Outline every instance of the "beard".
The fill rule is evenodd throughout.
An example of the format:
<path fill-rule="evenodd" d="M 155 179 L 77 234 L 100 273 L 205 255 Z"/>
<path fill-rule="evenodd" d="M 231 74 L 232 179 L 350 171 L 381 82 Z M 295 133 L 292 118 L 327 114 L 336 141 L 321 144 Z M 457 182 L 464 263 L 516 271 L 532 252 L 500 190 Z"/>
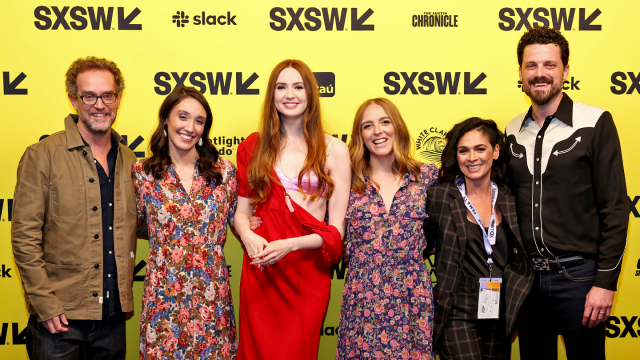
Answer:
<path fill-rule="evenodd" d="M 92 121 L 91 116 L 87 113 L 79 112 L 78 116 L 80 120 L 86 128 L 92 132 L 97 134 L 101 134 L 109 131 L 111 127 L 115 121 L 115 116 L 109 113 L 105 116 L 103 121 L 97 122 L 99 121 Z"/>
<path fill-rule="evenodd" d="M 535 77 L 530 80 L 524 83 L 524 91 L 529 97 L 533 103 L 540 106 L 545 105 L 552 99 L 562 91 L 563 82 L 556 83 L 554 79 L 550 77 Z M 541 84 L 539 83 L 549 84 L 550 88 L 546 91 L 542 90 L 538 90 L 535 88 L 535 84 Z"/>

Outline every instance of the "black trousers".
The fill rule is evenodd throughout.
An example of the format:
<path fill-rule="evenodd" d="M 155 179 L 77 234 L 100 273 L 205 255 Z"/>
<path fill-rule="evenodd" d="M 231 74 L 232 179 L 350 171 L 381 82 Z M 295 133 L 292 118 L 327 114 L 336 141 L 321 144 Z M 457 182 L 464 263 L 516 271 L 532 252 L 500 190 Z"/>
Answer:
<path fill-rule="evenodd" d="M 594 259 L 585 261 L 570 267 L 547 271 L 536 271 L 534 283 L 530 293 L 521 307 L 516 325 L 519 337 L 521 360 L 557 359 L 557 337 L 561 332 L 566 348 L 567 360 L 605 360 L 605 323 L 591 328 L 582 325 L 582 320 L 587 293 L 591 290 L 597 271 L 597 263 Z"/>
<path fill-rule="evenodd" d="M 26 347 L 30 360 L 60 359 L 69 360 L 78 360 L 82 359 L 91 360 L 106 360 L 125 359 L 126 353 L 126 324 L 125 313 L 105 320 L 69 320 L 68 331 L 55 334 L 51 334 L 33 315 L 29 318 L 26 337 Z"/>

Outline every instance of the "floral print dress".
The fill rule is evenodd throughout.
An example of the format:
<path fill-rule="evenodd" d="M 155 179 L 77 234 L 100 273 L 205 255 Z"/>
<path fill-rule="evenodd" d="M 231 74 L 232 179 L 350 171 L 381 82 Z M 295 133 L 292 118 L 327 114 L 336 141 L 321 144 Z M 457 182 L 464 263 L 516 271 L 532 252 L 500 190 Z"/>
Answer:
<path fill-rule="evenodd" d="M 190 195 L 183 188 L 172 164 L 163 179 L 157 180 L 143 170 L 143 160 L 136 163 L 133 168 L 134 183 L 137 197 L 139 225 L 146 214 L 150 245 L 142 301 L 140 336 L 140 359 L 234 359 L 237 347 L 235 321 L 227 268 L 223 250 L 227 232 L 227 220 L 232 224 L 237 202 L 237 184 L 235 166 L 227 160 L 220 158 L 215 166 L 222 172 L 222 184 L 208 184 L 195 167 Z"/>
<path fill-rule="evenodd" d="M 366 175 L 367 190 L 360 194 L 351 191 L 347 214 L 346 257 L 349 267 L 343 293 L 336 359 L 422 359 L 435 360 L 432 336 L 434 313 L 434 303 L 430 275 L 423 259 L 423 252 L 426 242 L 423 232 L 423 222 L 425 218 L 426 188 L 436 184 L 438 169 L 433 165 L 421 164 L 421 178 L 417 179 L 408 170 L 404 176 L 404 181 L 394 198 L 390 209 L 386 209 L 384 201 Z"/>

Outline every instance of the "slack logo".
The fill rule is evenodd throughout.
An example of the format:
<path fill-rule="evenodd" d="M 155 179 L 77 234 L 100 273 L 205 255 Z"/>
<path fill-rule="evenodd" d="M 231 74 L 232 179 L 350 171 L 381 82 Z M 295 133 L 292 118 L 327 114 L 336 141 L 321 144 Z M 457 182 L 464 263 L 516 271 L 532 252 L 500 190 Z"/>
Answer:
<path fill-rule="evenodd" d="M 319 31 L 324 26 L 325 31 L 346 31 L 350 29 L 345 26 L 348 15 L 349 9 L 351 22 L 350 30 L 355 31 L 374 31 L 374 24 L 364 24 L 374 12 L 370 8 L 360 15 L 358 15 L 358 8 L 322 8 L 320 9 L 315 7 L 294 9 L 289 7 L 285 9 L 280 7 L 275 7 L 270 10 L 270 19 L 271 17 L 270 27 L 276 31 L 292 31 L 294 28 L 300 31 Z M 286 19 L 290 16 L 290 20 Z"/>
<path fill-rule="evenodd" d="M 576 10 L 575 8 L 535 8 L 537 9 L 529 8 L 525 9 L 519 8 L 502 8 L 499 12 L 499 17 L 502 22 L 498 23 L 500 29 L 504 31 L 514 30 L 519 31 L 524 27 L 527 29 L 534 27 L 552 27 L 558 30 L 576 30 L 574 27 L 574 21 Z M 578 30 L 583 31 L 601 31 L 603 25 L 591 24 L 602 12 L 597 8 L 587 17 L 585 8 L 578 8 Z M 531 23 L 528 18 L 532 15 L 535 22 Z M 516 22 L 516 16 L 520 19 Z"/>
<path fill-rule="evenodd" d="M 610 87 L 612 93 L 617 95 L 628 94 L 633 94 L 636 90 L 640 95 L 640 72 L 637 76 L 632 72 L 628 72 L 626 73 L 618 71 L 613 73 L 611 77 L 611 82 L 614 86 Z M 628 86 L 626 82 L 625 82 L 628 78 L 631 82 Z"/>
<path fill-rule="evenodd" d="M 315 77 L 317 82 L 319 92 L 321 97 L 333 97 L 335 94 L 335 74 L 331 72 L 314 72 Z"/>
<path fill-rule="evenodd" d="M 92 30 L 116 30 L 112 25 L 114 12 L 114 7 L 87 7 L 87 8 L 76 6 L 72 8 L 65 6 L 61 9 L 56 6 L 49 7 L 45 6 L 38 6 L 34 11 L 34 16 L 39 21 L 34 21 L 35 27 L 40 30 L 56 30 L 61 27 L 66 30 L 84 30 L 90 25 Z M 117 7 L 118 23 L 117 30 L 143 30 L 141 24 L 132 24 L 132 21 L 142 12 L 137 8 L 133 9 L 129 14 L 125 15 L 124 7 Z M 68 22 L 66 17 L 67 13 L 72 20 Z M 51 15 L 55 16 L 55 21 L 52 21 Z"/>
<path fill-rule="evenodd" d="M 580 90 L 579 86 L 580 80 L 576 81 L 574 77 L 572 76 L 570 80 L 571 81 L 567 80 L 563 81 L 563 90 Z M 524 88 L 521 81 L 518 81 L 518 88 L 521 88 L 521 91 L 524 92 Z"/>
<path fill-rule="evenodd" d="M 200 15 L 195 15 L 193 18 L 193 25 L 238 25 L 235 21 L 236 15 L 231 15 L 229 11 L 227 11 L 226 15 L 207 15 L 205 11 L 202 11 Z M 176 24 L 177 28 L 183 27 L 191 21 L 189 15 L 185 15 L 184 11 L 177 11 L 176 14 L 172 16 L 172 23 Z"/>
<path fill-rule="evenodd" d="M 230 72 L 222 73 L 204 72 L 184 72 L 180 73 L 176 72 L 157 72 L 153 78 L 157 86 L 153 88 L 158 95 L 166 95 L 170 93 L 172 89 L 178 86 L 184 85 L 188 82 L 204 95 L 208 88 L 211 95 L 218 95 L 216 94 L 227 95 L 234 93 L 231 91 L 232 79 L 234 73 Z M 235 75 L 235 91 L 237 95 L 259 95 L 259 89 L 251 89 L 250 87 L 259 76 L 254 71 L 245 81 L 245 75 L 241 72 L 236 72 Z M 175 81 L 175 85 L 171 84 Z"/>
<path fill-rule="evenodd" d="M 425 95 L 433 94 L 436 90 L 439 95 L 449 94 L 453 95 L 461 93 L 458 90 L 461 72 L 437 72 L 433 73 L 429 72 L 409 72 L 387 72 L 384 76 L 384 81 L 388 86 L 384 86 L 385 93 L 389 95 L 404 95 L 408 92 L 414 95 L 420 94 Z M 480 84 L 487 76 L 483 73 L 481 73 L 473 79 L 470 72 L 464 72 L 464 77 L 463 94 L 487 94 L 487 88 L 477 88 Z M 415 86 L 413 82 L 417 80 L 421 86 Z"/>

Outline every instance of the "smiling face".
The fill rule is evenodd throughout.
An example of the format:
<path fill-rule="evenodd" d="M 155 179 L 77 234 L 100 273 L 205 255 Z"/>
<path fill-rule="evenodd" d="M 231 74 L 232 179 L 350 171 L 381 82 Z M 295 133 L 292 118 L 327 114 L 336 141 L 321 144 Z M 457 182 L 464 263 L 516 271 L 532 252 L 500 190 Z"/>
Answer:
<path fill-rule="evenodd" d="M 169 140 L 169 151 L 170 155 L 180 152 L 187 153 L 191 151 L 196 151 L 195 146 L 203 134 L 207 118 L 207 114 L 203 106 L 195 99 L 191 97 L 186 97 L 172 108 L 170 113 L 165 123 Z"/>
<path fill-rule="evenodd" d="M 361 124 L 361 134 L 363 142 L 369 152 L 371 157 L 376 157 L 381 159 L 390 157 L 394 157 L 394 153 L 395 129 L 389 116 L 382 107 L 372 102 L 367 108 L 362 115 Z"/>
<path fill-rule="evenodd" d="M 520 79 L 523 84 L 524 92 L 531 98 L 532 102 L 538 105 L 545 105 L 561 93 L 564 81 L 569 73 L 569 66 L 563 66 L 560 49 L 556 44 L 535 44 L 526 46 L 523 53 L 523 59 L 521 67 L 519 70 Z"/>
<path fill-rule="evenodd" d="M 465 177 L 465 181 L 481 181 L 486 179 L 490 179 L 493 161 L 498 159 L 500 146 L 496 144 L 495 148 L 492 147 L 486 134 L 476 128 L 464 134 L 458 142 L 457 149 L 457 159 L 459 168 Z"/>
<path fill-rule="evenodd" d="M 293 68 L 289 67 L 282 70 L 279 74 L 276 81 L 276 88 L 274 92 L 274 98 L 275 106 L 279 113 L 286 119 L 295 120 L 301 119 L 307 108 L 307 92 L 302 77 L 298 71 Z"/>
<path fill-rule="evenodd" d="M 95 104 L 89 105 L 83 103 L 81 99 L 76 96 L 91 95 L 100 96 L 109 93 L 116 93 L 116 86 L 115 79 L 112 73 L 107 70 L 97 69 L 84 71 L 77 76 L 77 94 L 68 94 L 69 99 L 77 112 L 80 120 L 79 125 L 85 128 L 92 133 L 101 134 L 107 132 L 115 121 L 120 102 L 121 97 L 120 93 L 115 102 L 111 104 L 105 104 L 102 99 L 98 99 Z"/>

